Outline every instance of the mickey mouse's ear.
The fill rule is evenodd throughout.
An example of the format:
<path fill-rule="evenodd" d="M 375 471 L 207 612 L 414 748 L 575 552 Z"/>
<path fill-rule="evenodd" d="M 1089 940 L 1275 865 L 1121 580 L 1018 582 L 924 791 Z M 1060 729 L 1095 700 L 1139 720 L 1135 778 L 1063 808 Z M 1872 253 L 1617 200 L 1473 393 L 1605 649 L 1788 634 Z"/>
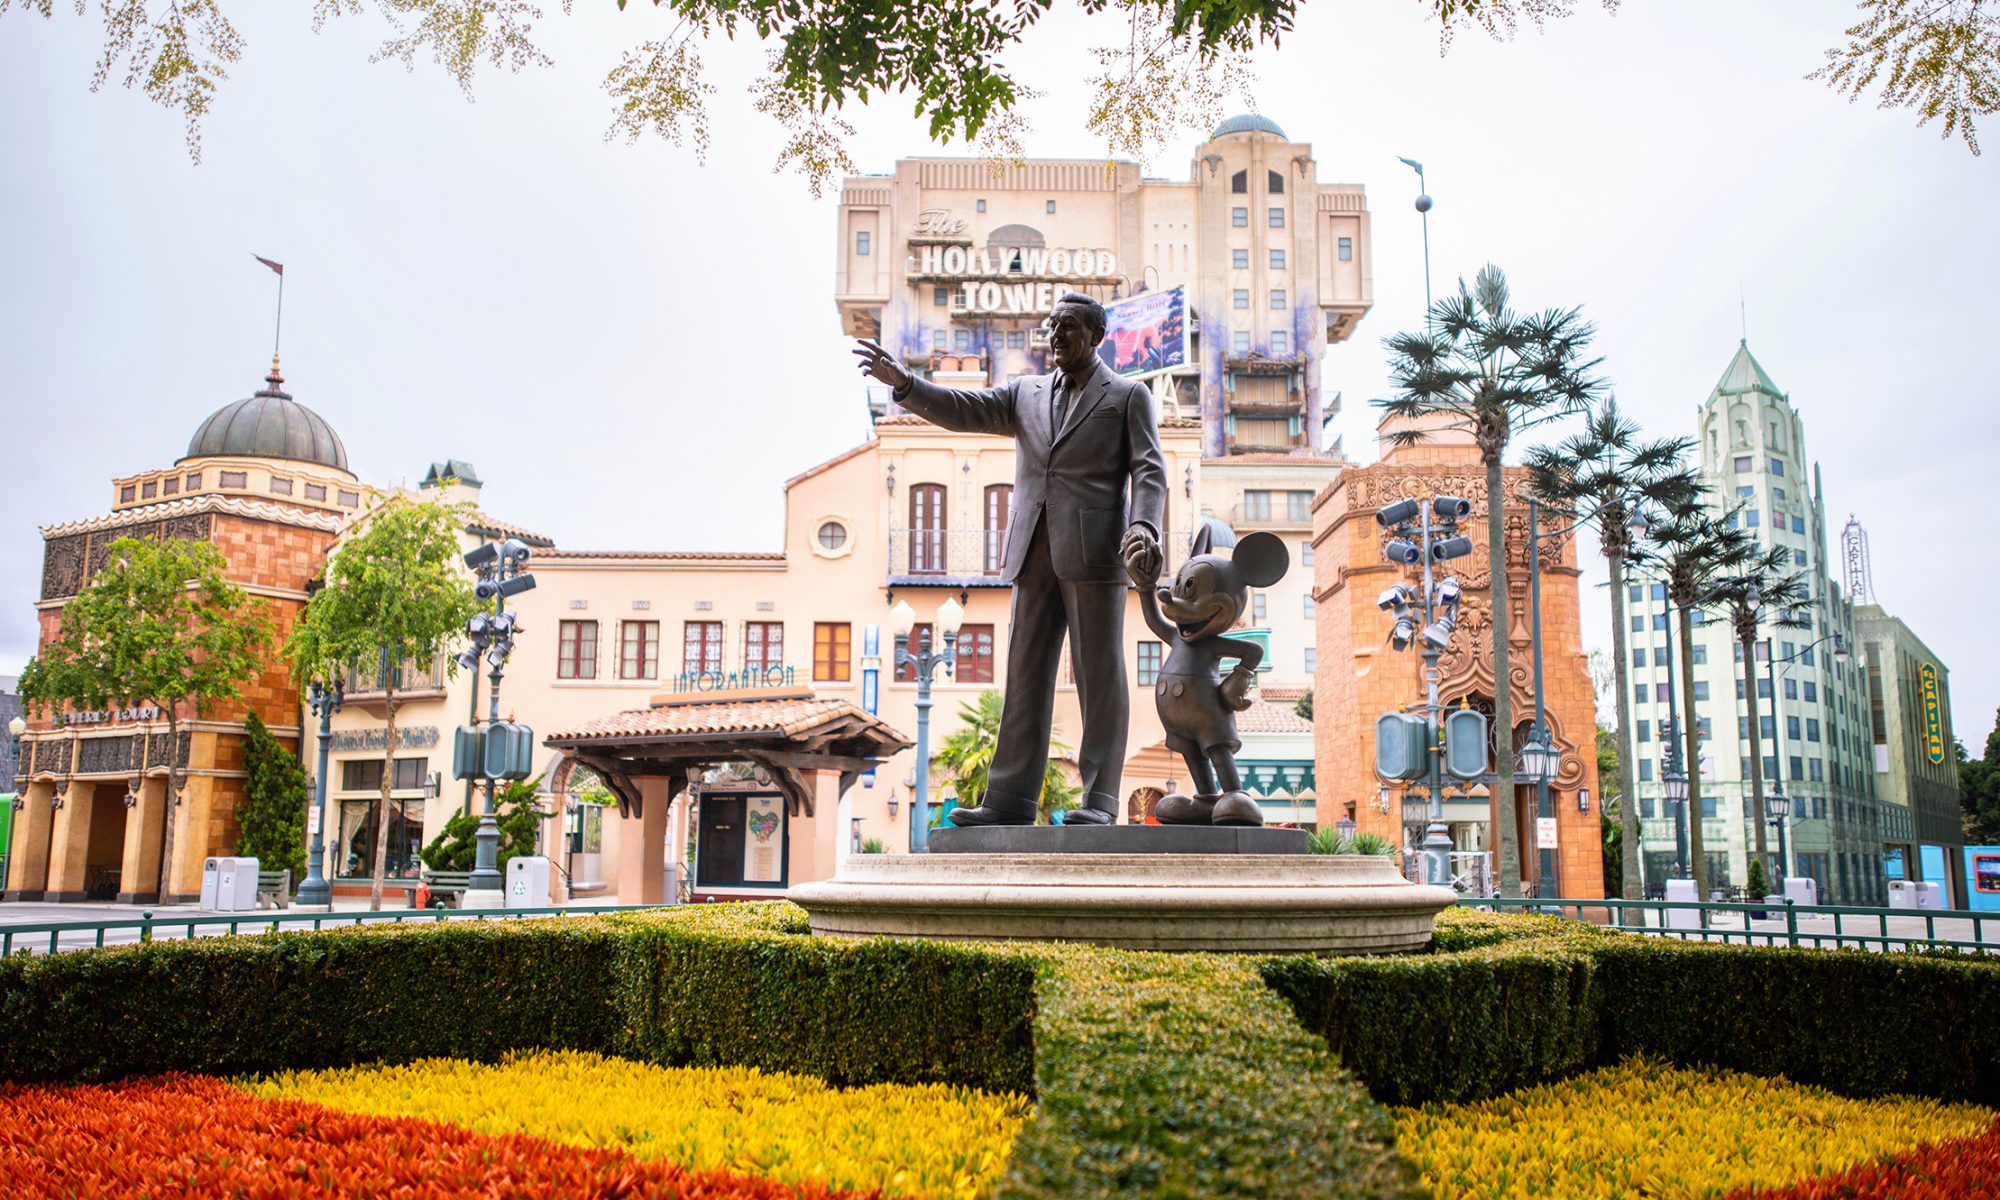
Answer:
<path fill-rule="evenodd" d="M 1202 522 L 1194 538 L 1191 549 L 1191 557 L 1204 555 L 1210 553 L 1212 548 L 1212 527 L 1206 522 Z"/>
<path fill-rule="evenodd" d="M 1284 576 L 1289 566 L 1289 553 L 1283 540 L 1273 533 L 1259 531 L 1244 535 L 1235 548 L 1233 556 L 1233 564 L 1251 586 L 1268 587 Z"/>

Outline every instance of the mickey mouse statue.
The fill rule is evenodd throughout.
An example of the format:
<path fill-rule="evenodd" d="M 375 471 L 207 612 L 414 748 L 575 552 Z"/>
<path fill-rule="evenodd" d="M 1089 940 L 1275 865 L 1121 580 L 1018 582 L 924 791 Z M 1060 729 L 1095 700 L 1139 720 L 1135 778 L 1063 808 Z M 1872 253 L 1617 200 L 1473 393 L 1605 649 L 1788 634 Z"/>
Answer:
<path fill-rule="evenodd" d="M 1210 526 L 1204 524 L 1171 587 L 1159 587 L 1158 562 L 1128 565 L 1147 625 L 1169 646 L 1156 687 L 1157 708 L 1169 748 L 1180 754 L 1188 767 L 1195 796 L 1173 793 L 1159 800 L 1154 815 L 1163 823 L 1261 827 L 1264 815 L 1244 788 L 1233 755 L 1240 747 L 1234 714 L 1248 708 L 1256 670 L 1265 652 L 1256 642 L 1223 636 L 1249 607 L 1249 587 L 1268 587 L 1286 574 L 1290 557 L 1283 541 L 1268 531 L 1244 535 L 1228 557 L 1214 552 Z M 1225 680 L 1219 671 L 1222 659 L 1237 660 Z M 1154 568 L 1142 576 L 1141 564 Z"/>

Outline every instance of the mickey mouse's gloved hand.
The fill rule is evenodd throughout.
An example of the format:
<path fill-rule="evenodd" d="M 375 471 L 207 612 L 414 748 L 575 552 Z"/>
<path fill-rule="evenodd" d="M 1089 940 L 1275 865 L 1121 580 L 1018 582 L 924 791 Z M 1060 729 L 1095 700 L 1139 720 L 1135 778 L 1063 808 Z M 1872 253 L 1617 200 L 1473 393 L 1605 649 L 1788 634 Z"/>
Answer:
<path fill-rule="evenodd" d="M 1245 711 L 1251 704 L 1249 693 L 1255 682 L 1255 671 L 1240 663 L 1222 680 L 1220 690 L 1225 705 L 1233 711 Z"/>

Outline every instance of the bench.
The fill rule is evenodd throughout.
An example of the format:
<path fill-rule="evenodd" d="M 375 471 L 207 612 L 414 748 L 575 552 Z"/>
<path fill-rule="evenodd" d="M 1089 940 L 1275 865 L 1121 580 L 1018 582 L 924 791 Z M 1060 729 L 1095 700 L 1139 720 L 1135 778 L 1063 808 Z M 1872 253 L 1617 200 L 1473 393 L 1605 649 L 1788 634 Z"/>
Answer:
<path fill-rule="evenodd" d="M 288 909 L 292 899 L 292 877 L 290 869 L 275 871 L 259 871 L 257 882 L 257 904 L 259 908 L 267 907 L 266 898 L 270 899 L 269 907 Z"/>
<path fill-rule="evenodd" d="M 430 889 L 433 907 L 460 907 L 463 895 L 468 888 L 472 871 L 456 872 L 444 871 L 438 872 L 424 871 L 423 881 Z"/>

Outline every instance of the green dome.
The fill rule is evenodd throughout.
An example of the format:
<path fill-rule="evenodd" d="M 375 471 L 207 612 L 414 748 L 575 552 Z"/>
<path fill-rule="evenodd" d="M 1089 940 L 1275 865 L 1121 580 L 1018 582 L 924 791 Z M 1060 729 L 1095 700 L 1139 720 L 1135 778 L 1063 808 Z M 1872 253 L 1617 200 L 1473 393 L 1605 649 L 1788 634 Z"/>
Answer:
<path fill-rule="evenodd" d="M 1273 121 L 1261 115 L 1247 113 L 1230 117 L 1219 124 L 1210 135 L 1211 140 L 1230 134 L 1252 132 L 1270 133 L 1287 140 L 1283 130 Z"/>
<path fill-rule="evenodd" d="M 310 462 L 348 472 L 348 465 L 342 441 L 322 417 L 294 400 L 280 388 L 283 380 L 274 364 L 266 386 L 250 397 L 224 406 L 205 420 L 192 437 L 185 457 L 233 456 Z"/>

